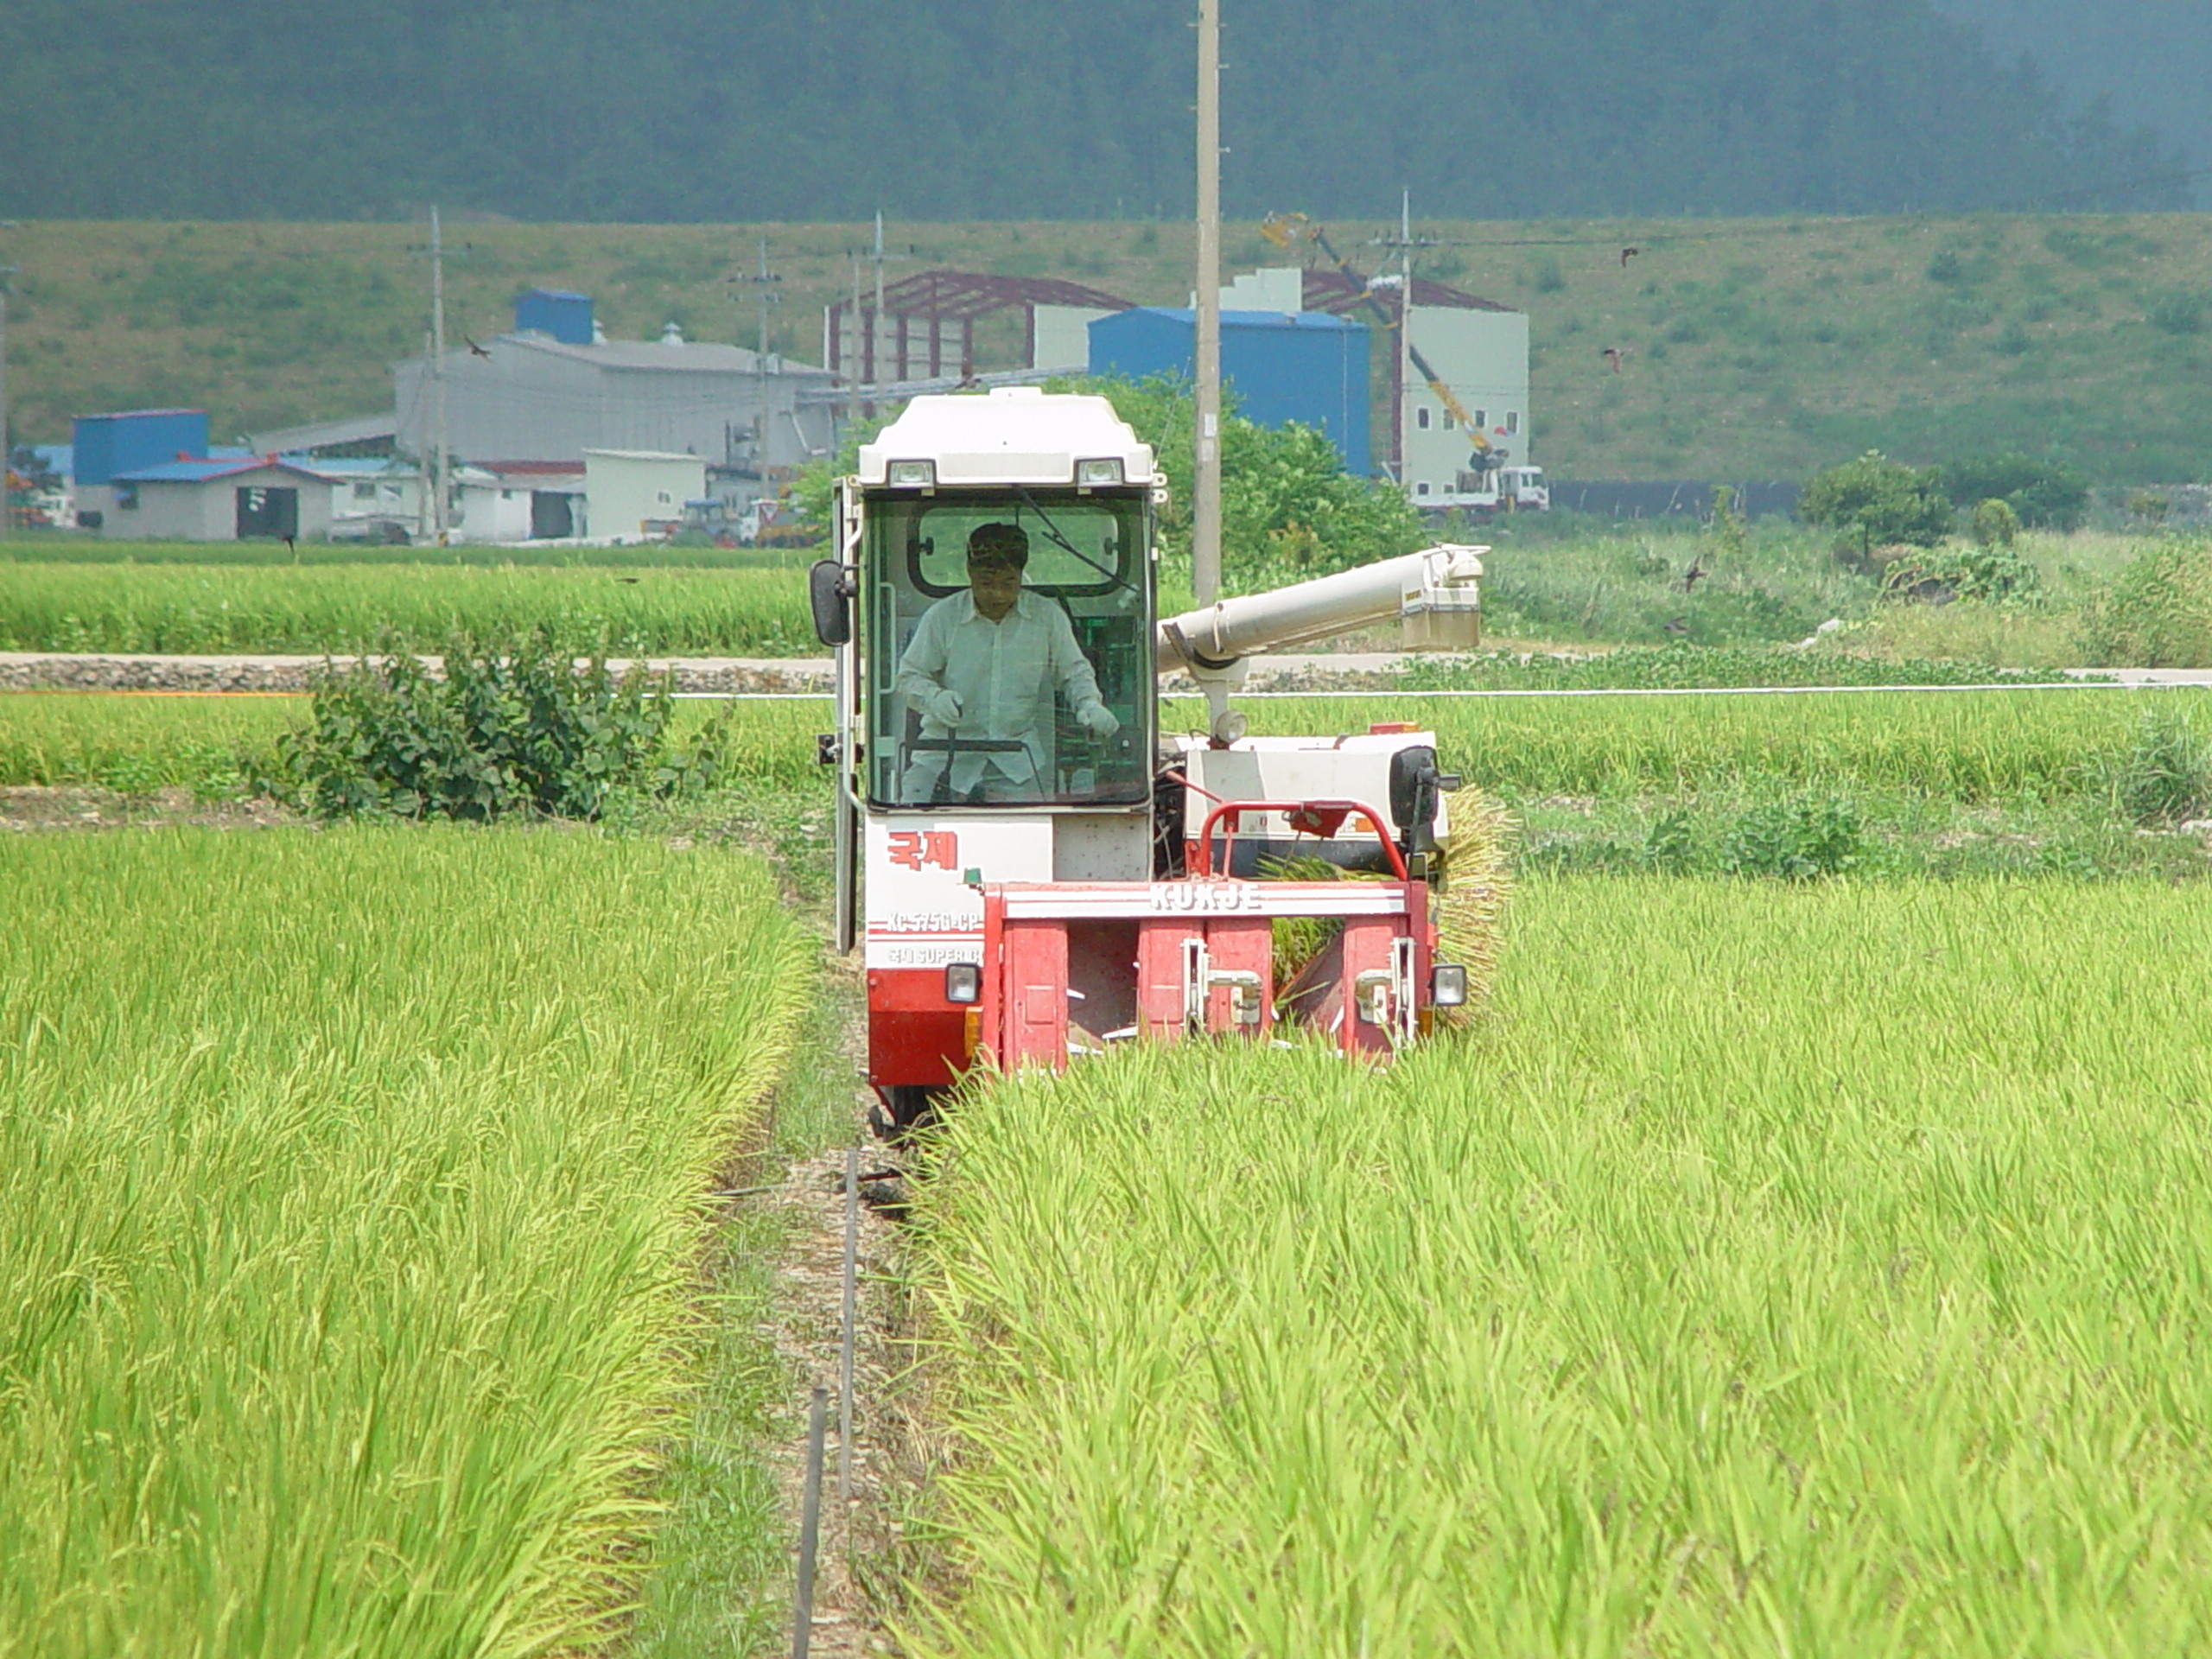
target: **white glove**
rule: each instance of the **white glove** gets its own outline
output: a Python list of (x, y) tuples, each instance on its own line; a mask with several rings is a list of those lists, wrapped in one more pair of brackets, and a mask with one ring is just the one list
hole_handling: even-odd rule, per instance
[(1110, 737), (1118, 731), (1120, 723), (1116, 715), (1102, 703), (1094, 703), (1079, 711), (1077, 720), (1085, 730), (1098, 737)]
[(928, 702), (928, 713), (931, 718), (949, 729), (957, 726), (963, 712), (958, 696), (948, 690), (938, 690)]

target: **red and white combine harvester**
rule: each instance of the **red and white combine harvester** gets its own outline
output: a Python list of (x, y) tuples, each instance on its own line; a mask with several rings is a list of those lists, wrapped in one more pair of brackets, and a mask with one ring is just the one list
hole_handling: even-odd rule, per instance
[[(869, 1077), (899, 1128), (916, 1122), (973, 1065), (1057, 1067), (1120, 1042), (1212, 1035), (1262, 1039), (1293, 1024), (1325, 1035), (1351, 1056), (1384, 1057), (1424, 1035), (1433, 1007), (1465, 1001), (1465, 969), (1436, 959), (1433, 881), (1448, 823), (1432, 735), (1394, 724), (1344, 736), (1249, 738), (1229, 698), (1254, 653), (1395, 621), (1408, 647), (1468, 647), (1478, 632), (1479, 549), (1447, 545), (1156, 621), (1153, 518), (1166, 493), (1154, 457), (1103, 397), (1018, 389), (918, 397), (868, 446), (840, 492), (840, 556), (812, 570), (815, 626), (837, 654), (838, 731), (821, 748), (836, 772), (838, 944), (866, 950)], [(1161, 732), (1156, 677), (1179, 671), (1194, 677), (1209, 700), (1203, 732)], [(1292, 976), (1275, 960), (1275, 923), (1314, 918), (1327, 938)]]

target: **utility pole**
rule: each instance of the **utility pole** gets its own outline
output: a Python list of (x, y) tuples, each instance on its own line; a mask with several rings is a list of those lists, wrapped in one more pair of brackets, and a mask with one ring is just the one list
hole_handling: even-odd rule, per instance
[(443, 264), (443, 251), (439, 207), (434, 203), (430, 209), (431, 239), (430, 249), (433, 283), (433, 372), (435, 387), (435, 407), (436, 428), (436, 475), (433, 525), (436, 545), (443, 548), (448, 543), (448, 497), (450, 470), (449, 430), (447, 391)]
[(1410, 193), (1408, 188), (1402, 191), (1401, 251), (1402, 255), (1398, 365), (1397, 448), (1400, 460), (1399, 486), (1411, 499), (1413, 493), (1410, 451), (1412, 385), (1410, 357), (1413, 316), (1412, 237), (1410, 228)]
[(12, 448), (9, 435), (9, 410), (6, 378), (7, 305), (10, 278), (17, 273), (17, 266), (0, 267), (0, 540), (5, 540), (12, 531), (12, 508), (9, 503), (7, 480), (12, 471)]
[(780, 301), (780, 295), (772, 291), (773, 286), (782, 281), (781, 274), (771, 271), (768, 263), (766, 238), (763, 236), (759, 238), (759, 270), (757, 275), (739, 276), (729, 279), (734, 283), (751, 284), (756, 286), (758, 303), (758, 328), (756, 354), (756, 372), (765, 376), (769, 340), (769, 320), (771, 305)]
[(1199, 0), (1198, 30), (1197, 140), (1197, 259), (1195, 302), (1194, 479), (1192, 509), (1193, 588), (1200, 606), (1212, 605), (1220, 594), (1221, 527), (1219, 248), (1219, 0)]
[[(757, 275), (737, 275), (728, 279), (732, 284), (750, 284), (755, 288), (758, 304), (758, 324), (755, 370), (755, 399), (753, 414), (754, 469), (765, 479), (766, 445), (767, 407), (766, 387), (770, 307), (782, 297), (773, 288), (783, 277), (769, 269), (766, 235), (759, 238), (759, 268)], [(734, 459), (729, 452), (726, 442), (726, 459)]]

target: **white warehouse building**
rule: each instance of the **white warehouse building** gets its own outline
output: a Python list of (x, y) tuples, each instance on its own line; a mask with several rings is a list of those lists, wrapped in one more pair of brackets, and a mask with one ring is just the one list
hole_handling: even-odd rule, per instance
[[(537, 293), (517, 302), (518, 328), (480, 346), (466, 342), (443, 357), (447, 440), (454, 456), (481, 464), (512, 459), (581, 463), (592, 448), (693, 456), (711, 471), (711, 493), (740, 506), (834, 446), (833, 410), (822, 401), (802, 402), (800, 393), (827, 389), (833, 378), (827, 370), (730, 344), (688, 342), (672, 324), (658, 341), (607, 340), (593, 325), (588, 298)], [(410, 454), (429, 454), (436, 450), (438, 392), (429, 359), (416, 358), (394, 365), (397, 443)]]

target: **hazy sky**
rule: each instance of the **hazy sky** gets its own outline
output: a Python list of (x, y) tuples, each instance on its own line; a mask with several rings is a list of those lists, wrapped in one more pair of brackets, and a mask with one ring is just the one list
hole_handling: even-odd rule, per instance
[[(2024, 50), (2035, 58), (2049, 79), (2080, 104), (2102, 92), (2112, 94), (2114, 117), (2124, 124), (2144, 122), (2155, 126), (2201, 169), (2212, 165), (2212, 0), (1934, 0), (1939, 10), (1982, 26), (1986, 41), (2000, 59), (2010, 60)], [(2198, 202), (2212, 202), (2212, 172), (2194, 180)]]

